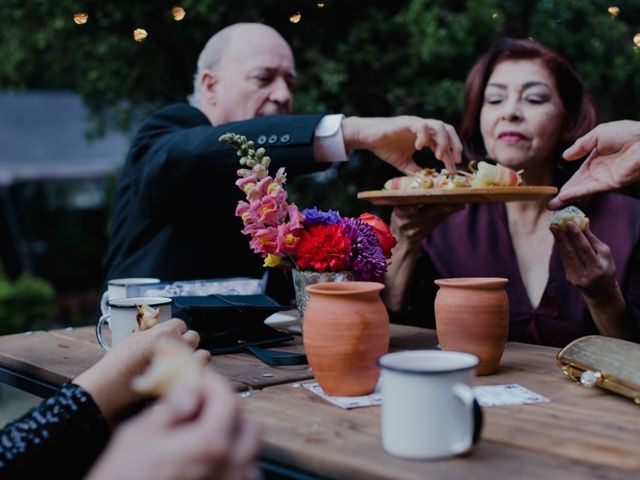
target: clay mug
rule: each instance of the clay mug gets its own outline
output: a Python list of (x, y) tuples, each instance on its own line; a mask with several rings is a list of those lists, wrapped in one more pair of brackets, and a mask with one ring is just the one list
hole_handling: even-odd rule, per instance
[(477, 375), (488, 375), (494, 373), (497, 369), (508, 339), (509, 325), (509, 306), (508, 299), (504, 286), (509, 281), (504, 278), (490, 278), (474, 277), (470, 278), (451, 278), (434, 280), (440, 288), (435, 299), (435, 310), (436, 330), (441, 350), (466, 352), (477, 356), (480, 361), (476, 371)]
[(380, 297), (380, 291), (385, 287), (380, 282), (325, 282), (307, 286), (306, 290), (311, 296), (305, 312), (305, 317), (303, 341), (308, 361), (317, 382), (328, 395), (343, 396), (357, 396), (371, 393), (375, 389), (379, 376), (378, 358), (389, 350), (389, 317)]

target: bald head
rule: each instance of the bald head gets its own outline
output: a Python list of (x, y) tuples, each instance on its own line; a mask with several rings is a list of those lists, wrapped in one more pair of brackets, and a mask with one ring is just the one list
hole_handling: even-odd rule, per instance
[(266, 40), (268, 45), (275, 44), (290, 52), (293, 60), (293, 55), (287, 42), (273, 27), (259, 23), (237, 23), (224, 28), (210, 38), (201, 52), (197, 62), (197, 68), (194, 78), (194, 92), (188, 99), (193, 106), (199, 107), (202, 100), (201, 93), (201, 78), (203, 72), (222, 66), (228, 62), (233, 62), (244, 56), (259, 54), (260, 48)]

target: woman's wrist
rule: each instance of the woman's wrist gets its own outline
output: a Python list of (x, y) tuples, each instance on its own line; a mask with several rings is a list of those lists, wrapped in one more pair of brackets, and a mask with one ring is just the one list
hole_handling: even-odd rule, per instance
[(628, 338), (630, 332), (626, 320), (627, 316), (626, 309), (626, 302), (616, 281), (613, 289), (599, 292), (603, 294), (588, 296), (587, 294), (583, 294), (585, 302), (598, 331), (603, 335), (619, 338)]

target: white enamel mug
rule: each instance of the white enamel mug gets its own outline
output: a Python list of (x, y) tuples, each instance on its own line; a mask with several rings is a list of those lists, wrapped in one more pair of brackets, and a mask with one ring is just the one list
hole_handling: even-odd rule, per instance
[[(138, 307), (145, 305), (159, 311), (158, 321), (162, 322), (171, 319), (173, 299), (166, 297), (129, 297), (110, 300), (106, 303), (110, 308), (110, 313), (101, 316), (96, 327), (96, 335), (101, 346), (108, 351), (116, 343), (135, 331), (137, 322)], [(111, 332), (111, 345), (106, 341), (102, 334), (102, 330), (105, 323), (109, 323)]]
[(100, 304), (100, 307), (102, 315), (109, 313), (109, 309), (107, 303), (110, 300), (127, 297), (127, 286), (132, 285), (147, 285), (160, 283), (160, 279), (156, 278), (119, 278), (107, 281), (107, 290), (103, 293)]
[(392, 455), (410, 459), (435, 459), (461, 454), (469, 451), (478, 438), (482, 424), (482, 414), (471, 387), (474, 371), (478, 363), (478, 358), (471, 354), (449, 351), (417, 350), (385, 354), (379, 360), (382, 382), (382, 404), (381, 421), (382, 443), (385, 450)]

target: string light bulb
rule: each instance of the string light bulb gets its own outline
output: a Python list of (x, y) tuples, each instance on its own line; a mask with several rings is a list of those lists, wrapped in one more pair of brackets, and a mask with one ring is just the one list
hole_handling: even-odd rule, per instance
[(634, 44), (638, 47), (640, 47), (640, 32), (634, 35), (633, 40)]
[(148, 36), (148, 32), (144, 29), (140, 28), (138, 28), (133, 31), (133, 37), (136, 42), (141, 42), (145, 40)]
[(320, 1), (316, 3), (316, 6), (319, 8), (323, 8), (325, 7), (325, 3), (321, 1)]
[(182, 7), (176, 6), (172, 8), (171, 13), (172, 17), (175, 21), (179, 21), (183, 20), (186, 15), (186, 11)]
[(620, 13), (620, 8), (616, 6), (612, 6), (608, 7), (608, 13), (613, 17), (617, 17)]
[(494, 11), (491, 16), (492, 20), (494, 20), (494, 21), (498, 19), (498, 18), (500, 14), (498, 13), (500, 12)]
[(302, 17), (301, 13), (300, 12), (296, 12), (289, 17), (290, 22), (295, 24), (299, 23)]
[(78, 25), (83, 25), (87, 23), (89, 15), (85, 12), (77, 12), (79, 13), (74, 13), (73, 18), (74, 22)]

